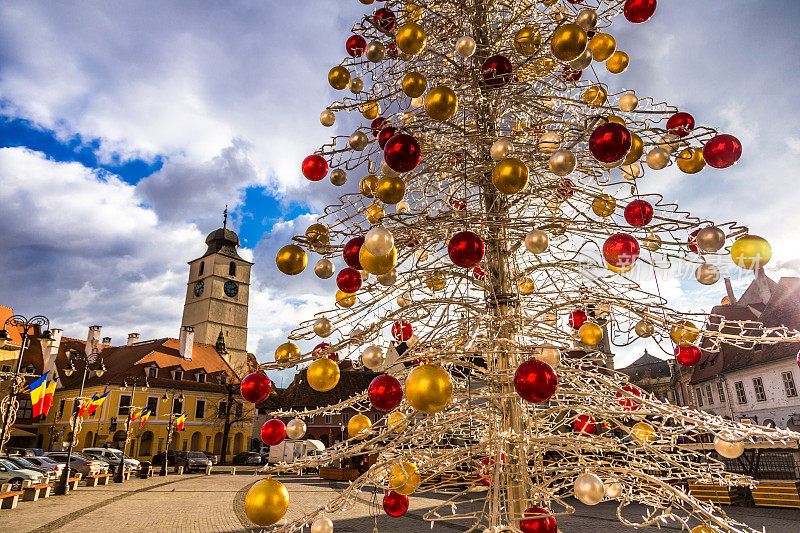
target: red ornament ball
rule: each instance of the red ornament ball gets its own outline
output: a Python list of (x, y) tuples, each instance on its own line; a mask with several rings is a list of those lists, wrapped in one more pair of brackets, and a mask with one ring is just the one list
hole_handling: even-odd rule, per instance
[(377, 137), (382, 129), (387, 125), (388, 120), (384, 117), (378, 117), (372, 121), (371, 126), (371, 130), (373, 137)]
[(389, 139), (384, 148), (384, 159), (387, 165), (393, 170), (397, 172), (407, 172), (412, 170), (417, 167), (421, 159), (421, 149), (416, 139), (410, 135), (401, 133), (394, 136)]
[(394, 517), (400, 517), (409, 509), (409, 499), (407, 496), (398, 494), (394, 491), (391, 491), (385, 495), (383, 499), (383, 507), (387, 515)]
[(696, 239), (700, 229), (697, 229), (690, 234), (688, 240), (688, 247), (692, 252), (696, 253), (700, 253), (699, 249), (696, 243)]
[(394, 29), (396, 22), (396, 15), (389, 8), (379, 8), (373, 15), (372, 22), (378, 29), (388, 33)]
[(556, 191), (557, 196), (564, 200), (571, 198), (574, 194), (575, 188), (575, 183), (571, 179), (567, 178), (563, 178), (560, 183)]
[(588, 319), (587, 314), (582, 310), (575, 310), (569, 314), (568, 321), (569, 326), (577, 331)]
[(411, 324), (407, 322), (403, 321), (398, 321), (393, 324), (391, 329), (391, 333), (393, 338), (399, 342), (403, 342), (408, 340), (412, 336), (413, 332)]
[(737, 162), (742, 154), (742, 146), (740, 141), (734, 136), (727, 134), (718, 134), (706, 143), (703, 149), (703, 156), (706, 163), (715, 168), (726, 168), (731, 166)]
[(627, 20), (633, 23), (642, 23), (650, 19), (653, 15), (657, 6), (657, 0), (626, 0), (623, 10), (624, 15)]
[(262, 372), (258, 371), (249, 374), (243, 378), (240, 384), (240, 391), (243, 398), (250, 403), (258, 403), (266, 399), (270, 393), (272, 388), (272, 384), (269, 378)]
[(532, 506), (524, 512), (523, 518), (520, 522), (520, 530), (524, 533), (557, 533), (558, 529), (555, 517), (546, 509), (536, 506)]
[(588, 415), (580, 414), (573, 423), (573, 427), (575, 432), (587, 434), (594, 434), (597, 428), (597, 424), (594, 418)]
[(317, 358), (325, 356), (334, 361), (338, 361), (338, 353), (332, 351), (330, 343), (322, 342), (316, 345), (312, 351), (312, 355)]
[(567, 65), (564, 65), (562, 72), (562, 77), (565, 81), (574, 82), (579, 81), (582, 77), (582, 70), (574, 69)]
[(359, 35), (352, 35), (347, 39), (346, 44), (346, 50), (348, 54), (352, 57), (359, 57), (363, 55), (365, 51), (367, 44), (365, 38)]
[(514, 386), (517, 393), (525, 400), (532, 403), (541, 403), (550, 399), (555, 392), (558, 384), (558, 378), (551, 366), (544, 362), (534, 358), (524, 362), (517, 368), (514, 377)]
[(359, 259), (359, 253), (362, 245), (365, 243), (365, 236), (359, 236), (351, 239), (345, 244), (343, 251), (343, 257), (345, 262), (348, 266), (357, 270), (361, 270), (363, 269)]
[[(616, 396), (619, 400), (619, 405), (622, 406), (625, 411), (630, 411), (638, 409), (640, 403), (632, 398), (626, 397), (621, 392), (617, 392)], [(631, 385), (627, 384), (621, 387), (623, 391), (638, 397), (641, 397), (641, 391), (637, 388)]]
[(378, 136), (378, 142), (381, 149), (383, 149), (390, 138), (396, 134), (397, 128), (390, 126), (384, 126), (381, 130)]
[(629, 130), (624, 126), (615, 122), (608, 122), (596, 128), (592, 133), (589, 139), (589, 149), (593, 156), (599, 161), (603, 163), (612, 163), (621, 160), (627, 155), (631, 148), (632, 144), (632, 136)]
[(697, 346), (691, 345), (686, 346), (676, 346), (674, 352), (678, 363), (685, 367), (692, 367), (698, 364), (701, 358), (701, 351)]
[(482, 66), (482, 70), (484, 81), (489, 87), (498, 88), (505, 86), (511, 81), (513, 69), (512, 65), (509, 59), (502, 55), (495, 55), (486, 59)]
[(485, 279), (486, 275), (484, 268), (480, 265), (473, 267), (473, 277), (477, 280), (482, 281)]
[(638, 258), (640, 253), (640, 248), (637, 240), (631, 235), (624, 233), (618, 233), (608, 238), (603, 245), (603, 255), (606, 261), (611, 265), (618, 268), (624, 268), (633, 265)]
[(302, 172), (305, 177), (311, 181), (320, 181), (328, 174), (328, 163), (323, 157), (317, 154), (308, 155), (303, 161), (302, 166)]
[(286, 428), (284, 423), (278, 419), (271, 419), (263, 424), (261, 431), (261, 438), (264, 443), (270, 446), (274, 446), (280, 444), (286, 437)]
[[(494, 457), (485, 457), (480, 462), (479, 475), (481, 484), (486, 485), (490, 485), (492, 482), (493, 473), (494, 469), (495, 461)], [(504, 454), (501, 454), (501, 466), (505, 464), (505, 458)]]
[(469, 231), (462, 231), (452, 236), (448, 245), (448, 254), (453, 263), (462, 268), (471, 268), (478, 264), (484, 257), (485, 247), (484, 243), (478, 235)]
[(654, 216), (654, 210), (651, 204), (646, 201), (637, 199), (629, 203), (624, 210), (624, 218), (631, 226), (640, 227), (645, 226), (651, 222)]
[(354, 293), (360, 289), (362, 284), (362, 278), (360, 272), (352, 267), (348, 267), (340, 271), (336, 279), (337, 287), (342, 291), (350, 294)]
[(373, 379), (368, 388), (368, 396), (371, 403), (376, 409), (383, 411), (390, 411), (396, 408), (402, 400), (403, 396), (403, 390), (399, 381), (393, 376), (387, 374), (383, 374)]
[(695, 119), (689, 113), (683, 112), (677, 112), (668, 119), (667, 126), (667, 130), (672, 133), (681, 137), (688, 135), (690, 131), (694, 129), (695, 125)]

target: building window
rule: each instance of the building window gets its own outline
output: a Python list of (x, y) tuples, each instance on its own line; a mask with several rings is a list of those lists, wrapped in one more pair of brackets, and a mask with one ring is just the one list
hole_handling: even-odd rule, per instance
[(63, 417), (64, 412), (66, 403), (66, 399), (61, 399), (59, 403), (57, 418), (60, 419)]
[(179, 398), (173, 398), (172, 410), (172, 414), (181, 414), (183, 411), (183, 400)]
[(703, 400), (702, 389), (700, 388), (696, 388), (696, 390), (697, 402), (699, 407), (703, 407), (704, 405)]
[(231, 261), (229, 265), (229, 276), (236, 276), (236, 263), (233, 261)]
[(158, 372), (158, 368), (156, 367), (151, 367), (147, 369), (147, 374), (149, 378), (157, 378)]
[(717, 384), (717, 390), (720, 400), (721, 403), (724, 403), (726, 401), (724, 384), (722, 381), (718, 381)]
[(202, 262), (199, 265), (199, 267), (198, 276), (202, 276), (204, 272), (204, 262), (200, 261)]
[(19, 402), (19, 407), (17, 413), (17, 418), (22, 419), (31, 419), (33, 415), (33, 406), (30, 398), (26, 398), (18, 398)]
[(762, 401), (766, 401), (766, 397), (762, 379), (761, 377), (756, 377), (758, 378), (753, 378), (753, 384), (757, 401), (761, 402)]
[(35, 367), (31, 364), (30, 364), (25, 367), (24, 372), (30, 374), (35, 373)]
[(119, 401), (118, 416), (127, 416), (131, 402), (131, 395), (121, 395)]
[(742, 382), (737, 380), (734, 384), (738, 404), (746, 404), (747, 400), (746, 393)]
[(182, 380), (183, 376), (183, 371), (181, 370), (178, 370), (174, 371), (174, 379), (179, 381)]
[(195, 418), (198, 419), (204, 419), (205, 417), (205, 410), (206, 404), (205, 400), (197, 400), (196, 405), (195, 414)]
[(327, 414), (325, 415), (324, 416), (324, 423), (328, 425), (332, 424), (332, 415), (328, 414)]
[(235, 416), (238, 420), (239, 419), (243, 418), (243, 404), (236, 401), (235, 406)]
[(221, 418), (225, 418), (227, 410), (227, 402), (225, 401), (221, 401), (220, 400), (218, 410), (220, 419)]
[(710, 384), (706, 385), (706, 392), (707, 400), (709, 405), (714, 405), (714, 401), (712, 392), (712, 388)]
[(797, 397), (797, 391), (793, 377), (793, 375), (791, 371), (787, 372), (783, 372), (782, 377), (786, 395), (788, 397)]
[(148, 410), (151, 414), (150, 416), (154, 418), (158, 416), (158, 409), (159, 397), (147, 397), (147, 406)]
[(202, 372), (196, 374), (196, 378), (199, 383), (205, 383), (206, 381), (206, 374)]
[(3, 365), (2, 368), (1, 372), (10, 372), (11, 370), (11, 366), (9, 365)]
[(182, 445), (182, 451), (187, 451), (188, 445), (188, 439), (184, 439)]

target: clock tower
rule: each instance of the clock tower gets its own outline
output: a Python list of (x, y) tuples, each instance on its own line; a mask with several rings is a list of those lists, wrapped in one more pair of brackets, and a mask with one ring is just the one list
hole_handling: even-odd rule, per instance
[(234, 231), (227, 229), (227, 208), (223, 227), (211, 232), (205, 240), (208, 247), (204, 255), (199, 258), (189, 262), (189, 273), (182, 325), (194, 328), (194, 342), (218, 346), (227, 351), (226, 358), (236, 372), (244, 375), (247, 367), (247, 328), (251, 263), (241, 258), (238, 253), (239, 239)]

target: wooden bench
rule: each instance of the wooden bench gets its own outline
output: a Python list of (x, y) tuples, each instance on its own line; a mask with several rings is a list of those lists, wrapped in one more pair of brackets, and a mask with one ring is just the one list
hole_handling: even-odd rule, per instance
[(99, 485), (107, 485), (111, 477), (111, 474), (99, 474), (95, 475), (90, 475), (85, 478), (87, 488), (88, 487), (93, 487)]
[(744, 488), (736, 486), (722, 486), (689, 482), (688, 487), (691, 495), (699, 500), (712, 502), (717, 504), (732, 505), (736, 505), (741, 503), (744, 497)]
[(0, 508), (5, 509), (12, 509), (16, 508), (19, 500), (20, 495), (22, 495), (23, 491), (10, 491), (6, 491), (0, 492)]
[(760, 506), (793, 508), (800, 509), (800, 481), (759, 481), (757, 487), (751, 491), (755, 505)]
[(36, 501), (40, 498), (46, 498), (50, 495), (53, 484), (51, 483), (43, 483), (36, 485), (31, 485), (23, 489), (24, 494), (23, 497), (23, 501)]

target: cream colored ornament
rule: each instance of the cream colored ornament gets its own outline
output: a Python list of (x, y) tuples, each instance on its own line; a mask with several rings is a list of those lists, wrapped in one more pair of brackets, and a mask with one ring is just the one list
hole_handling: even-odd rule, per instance
[(358, 270), (358, 271), (362, 278), (362, 281), (365, 282), (368, 280), (369, 280), (370, 274), (368, 271), (364, 270)]
[(575, 168), (577, 164), (577, 160), (575, 154), (568, 149), (560, 149), (553, 152), (548, 163), (550, 169), (556, 176), (564, 177), (570, 174)]
[(576, 497), (583, 503), (587, 505), (595, 505), (602, 501), (605, 494), (605, 487), (602, 481), (596, 474), (588, 472), (584, 472), (577, 477), (574, 484), (574, 492)]
[(340, 186), (344, 185), (347, 181), (347, 175), (345, 171), (338, 168), (333, 170), (330, 174), (330, 180), (332, 184), (336, 186)]
[(356, 131), (350, 136), (349, 140), (349, 144), (352, 149), (358, 151), (364, 150), (369, 143), (369, 139), (366, 134), (360, 131)]
[(330, 260), (326, 258), (321, 258), (316, 264), (314, 270), (315, 274), (321, 279), (329, 279), (333, 275), (334, 271), (334, 265)]
[(744, 442), (740, 441), (733, 442), (725, 440), (718, 436), (715, 436), (713, 444), (716, 451), (722, 456), (729, 459), (735, 459), (741, 456), (744, 451)]
[(560, 134), (553, 132), (547, 132), (540, 137), (539, 144), (539, 150), (545, 153), (550, 153), (554, 152), (559, 149), (560, 141)]
[(546, 363), (555, 369), (560, 365), (560, 350), (553, 346), (547, 345), (543, 345), (538, 354), (535, 355), (535, 358)]
[(304, 435), (305, 436), (307, 429), (306, 423), (302, 420), (298, 418), (294, 418), (286, 424), (286, 434), (289, 439), (296, 440), (302, 439)]
[(320, 115), (320, 122), (323, 126), (328, 127), (333, 126), (335, 122), (336, 116), (334, 112), (330, 110), (324, 110)]
[(620, 496), (622, 492), (622, 485), (617, 482), (613, 482), (605, 484), (605, 493), (608, 498), (614, 499)]
[(319, 317), (315, 322), (313, 327), (315, 334), (322, 338), (326, 338), (331, 334), (332, 330), (332, 323), (328, 318), (324, 317)]
[(638, 105), (638, 98), (634, 93), (628, 93), (620, 97), (619, 102), (619, 109), (625, 112), (630, 112), (636, 109)]
[(398, 213), (408, 213), (410, 210), (410, 206), (407, 201), (402, 201), (397, 204), (396, 205), (396, 209)]
[(668, 133), (660, 138), (659, 146), (664, 149), (673, 154), (681, 145), (681, 138), (677, 135), (670, 133)]
[(333, 522), (328, 518), (324, 517), (318, 519), (313, 522), (311, 526), (310, 533), (334, 533), (334, 527)]
[(381, 226), (376, 226), (369, 230), (365, 237), (364, 245), (370, 254), (381, 257), (391, 252), (394, 247), (394, 238), (391, 232)]
[(545, 252), (549, 246), (549, 236), (544, 230), (534, 229), (525, 236), (524, 243), (527, 250), (534, 254), (539, 254)]
[(354, 94), (358, 94), (364, 90), (364, 81), (360, 78), (352, 78), (349, 86), (349, 90)]
[(698, 282), (704, 285), (714, 285), (720, 278), (720, 271), (714, 264), (705, 263), (698, 266), (695, 272), (695, 276)]
[(407, 341), (405, 341), (408, 347), (412, 348), (419, 342), (419, 338), (416, 334), (412, 334)]
[(370, 62), (374, 62), (376, 63), (381, 61), (385, 58), (386, 50), (384, 45), (379, 41), (371, 41), (368, 45), (365, 51), (365, 55)]
[(654, 170), (659, 170), (664, 168), (670, 163), (670, 155), (669, 151), (661, 147), (655, 147), (646, 155), (646, 162), (649, 167)]
[(419, 97), (413, 98), (411, 100), (411, 104), (412, 108), (416, 109), (420, 108), (425, 105), (424, 104), (425, 100), (423, 95)]
[(397, 297), (396, 301), (400, 307), (405, 307), (410, 306), (412, 302), (411, 297), (409, 293), (403, 293)]
[(499, 139), (493, 143), (490, 149), (490, 154), (491, 158), (495, 161), (499, 161), (508, 157), (513, 154), (514, 150), (513, 144), (509, 141), (505, 139)]
[(637, 178), (641, 175), (642, 169), (638, 163), (633, 163), (629, 165), (624, 165), (620, 167), (624, 178), (627, 180), (633, 180)]
[(385, 362), (385, 355), (383, 351), (379, 346), (371, 345), (363, 350), (361, 356), (361, 363), (367, 368), (374, 371), (378, 370)]
[(381, 285), (386, 286), (391, 286), (395, 284), (397, 280), (397, 274), (396, 269), (392, 269), (391, 271), (385, 274), (379, 275), (377, 276), (377, 280)]
[(642, 239), (642, 243), (643, 247), (651, 251), (656, 251), (660, 248), (662, 244), (662, 240), (659, 236), (649, 232), (648, 236)]
[(654, 327), (650, 322), (645, 319), (641, 319), (635, 326), (635, 331), (638, 336), (644, 338), (650, 337), (654, 332)]
[(597, 14), (595, 10), (590, 8), (582, 8), (578, 13), (576, 17), (575, 21), (580, 27), (586, 31), (592, 30), (596, 27), (597, 23)]
[(455, 50), (458, 55), (463, 58), (468, 58), (472, 56), (475, 52), (476, 48), (476, 43), (474, 39), (470, 36), (461, 36), (456, 42), (455, 46)]

